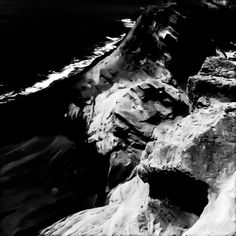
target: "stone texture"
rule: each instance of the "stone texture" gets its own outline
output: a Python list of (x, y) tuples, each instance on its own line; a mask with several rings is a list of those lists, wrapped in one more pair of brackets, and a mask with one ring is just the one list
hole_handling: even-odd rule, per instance
[[(167, 177), (160, 178), (160, 173), (168, 174), (173, 172), (180, 171), (186, 175), (202, 181), (209, 186), (209, 192), (208, 199), (209, 201), (202, 214), (194, 226), (187, 231), (184, 235), (201, 235), (207, 233), (207, 235), (235, 235), (236, 216), (235, 207), (235, 194), (236, 152), (236, 138), (235, 134), (236, 116), (235, 103), (224, 104), (216, 103), (207, 108), (196, 110), (193, 114), (186, 117), (173, 123), (167, 122), (159, 125), (154, 132), (155, 141), (148, 144), (144, 153), (142, 159), (138, 172), (145, 182), (149, 182), (151, 186), (161, 180), (169, 183)], [(177, 187), (175, 194), (171, 196), (168, 192), (168, 188), (172, 187), (170, 183), (167, 189), (162, 189), (168, 193), (167, 197), (174, 201), (178, 195), (177, 190), (181, 191), (181, 187)], [(193, 205), (198, 203), (191, 199), (186, 199), (184, 206), (187, 207), (188, 202)], [(157, 187), (156, 190), (161, 192), (161, 187)], [(189, 194), (186, 188), (186, 194)]]
[(136, 233), (140, 232), (138, 226), (137, 217), (141, 208), (146, 205), (146, 201), (148, 194), (148, 185), (142, 182), (140, 178), (137, 177), (128, 182), (127, 182), (115, 189), (111, 196), (109, 201), (109, 205), (100, 208), (88, 210), (79, 213), (65, 219), (57, 223), (51, 227), (42, 231), (41, 235), (81, 235), (85, 234), (102, 235), (126, 235), (132, 233)]
[[(178, 118), (173, 121), (166, 121), (157, 126), (153, 134), (154, 142), (148, 143), (140, 164), (136, 167), (139, 175), (127, 182), (118, 186), (111, 194), (107, 206), (82, 212), (56, 223), (43, 231), (41, 235), (80, 235), (84, 234), (105, 235), (202, 235), (206, 232), (210, 235), (218, 235), (219, 231), (223, 235), (234, 235), (236, 222), (235, 203), (236, 144), (235, 140), (236, 110), (236, 103), (218, 104), (213, 104), (208, 108), (203, 108), (184, 118)], [(197, 202), (205, 200), (202, 208), (203, 212), (196, 211), (195, 206), (200, 207)], [(146, 184), (142, 182), (140, 176)]]
[[(87, 125), (88, 142), (95, 144), (98, 153), (109, 160), (108, 185), (109, 194), (106, 206), (80, 212), (53, 224), (41, 232), (41, 235), (53, 236), (60, 235), (164, 235), (204, 235), (205, 231), (209, 235), (235, 235), (235, 196), (233, 183), (235, 179), (235, 152), (236, 144), (235, 140), (236, 108), (234, 91), (235, 87), (235, 65), (232, 54), (227, 60), (224, 54), (206, 58), (215, 52), (216, 47), (222, 46), (222, 36), (218, 32), (219, 24), (224, 30), (224, 42), (228, 42), (233, 38), (230, 27), (226, 23), (233, 18), (234, 4), (230, 1), (179, 1), (178, 3), (162, 4), (147, 8), (138, 19), (134, 27), (121, 43), (116, 50), (85, 73), (79, 82), (75, 83), (74, 89), (81, 90), (81, 100), (86, 101), (80, 113)], [(187, 96), (184, 90), (187, 86)], [(190, 115), (190, 101), (192, 106)], [(224, 14), (227, 10), (229, 15)]]
[[(131, 180), (117, 187), (111, 195), (108, 205), (104, 207), (86, 211), (76, 214), (61, 221), (49, 228), (42, 231), (40, 235), (56, 235), (69, 236), (93, 234), (94, 235), (159, 235), (162, 231), (162, 235), (169, 235), (175, 233), (175, 235), (181, 235), (187, 226), (194, 224), (198, 216), (186, 212), (182, 212), (178, 209), (174, 207), (170, 208), (158, 200), (152, 199), (149, 196), (149, 189), (148, 185), (143, 183), (138, 176)], [(172, 225), (168, 223), (172, 221)]]
[(133, 168), (136, 166), (140, 159), (141, 152), (145, 147), (147, 142), (151, 139), (152, 133), (156, 125), (165, 120), (174, 119), (176, 116), (188, 114), (189, 111), (188, 100), (184, 93), (182, 93), (173, 87), (151, 78), (144, 72), (138, 74), (136, 82), (132, 83), (128, 82), (116, 84), (109, 90), (97, 96), (93, 104), (88, 106), (93, 106), (93, 113), (87, 121), (88, 127), (88, 141), (95, 144), (99, 153), (105, 156), (108, 155), (110, 158), (109, 185), (113, 186), (118, 183), (125, 180), (132, 172)]
[[(236, 115), (235, 92), (235, 61), (232, 52), (226, 54), (223, 49), (230, 46), (235, 37), (231, 30), (235, 28), (235, 4), (231, 1), (184, 1), (166, 3), (161, 2), (144, 10), (133, 28), (114, 51), (68, 82), (69, 86), (67, 93), (62, 89), (66, 83), (62, 83), (57, 93), (61, 100), (54, 98), (52, 104), (57, 107), (62, 105), (58, 101), (63, 101), (63, 109), (51, 116), (51, 122), (47, 127), (54, 122), (54, 117), (58, 115), (62, 121), (68, 121), (74, 131), (72, 135), (73, 142), (63, 136), (30, 140), (0, 151), (3, 164), (0, 179), (3, 187), (1, 215), (3, 219), (0, 226), (4, 236), (28, 234), (36, 235), (39, 230), (60, 219), (79, 210), (84, 210), (61, 220), (41, 231), (41, 235), (153, 235), (218, 235), (235, 235), (235, 145)], [(210, 57), (218, 46), (223, 51), (222, 55)], [(42, 112), (35, 112), (35, 118)], [(65, 94), (67, 99), (61, 99)], [(188, 94), (184, 91), (187, 86)]]
[(235, 127), (236, 123), (235, 116), (235, 103), (216, 103), (205, 109), (200, 109), (192, 114), (182, 119), (171, 122), (164, 122), (158, 126), (156, 128), (153, 135), (156, 140), (147, 144), (146, 151), (142, 157), (140, 172), (141, 176), (145, 179), (145, 169), (148, 173), (154, 170), (177, 169), (184, 172), (188, 172), (196, 178), (202, 180), (214, 188), (218, 179), (225, 170), (231, 172), (233, 167), (235, 164), (235, 137)]
[[(184, 0), (175, 2), (173, 1), (166, 2), (162, 1), (145, 9), (138, 18), (135, 25), (131, 30), (124, 38), (118, 47), (109, 55), (97, 63), (91, 68), (86, 71), (80, 78), (76, 78), (73, 88), (78, 91), (76, 99), (89, 100), (110, 89), (114, 83), (124, 80), (127, 81), (133, 81), (134, 77), (141, 69), (154, 78), (162, 79), (171, 83), (185, 84), (189, 76), (197, 74), (207, 56), (211, 55), (215, 52), (215, 48), (221, 45), (222, 41), (226, 43), (235, 40), (235, 36), (232, 32), (232, 23), (235, 18), (235, 6), (234, 1), (193, 1), (189, 2)], [(221, 38), (224, 33), (224, 39)], [(220, 26), (221, 30), (217, 30)], [(223, 33), (220, 33), (222, 29)]]
[[(213, 97), (219, 100), (224, 101), (236, 101), (236, 65), (234, 61), (233, 62), (234, 57), (230, 57), (229, 59), (225, 58), (224, 55), (212, 57), (207, 58), (203, 64), (201, 69), (197, 75), (189, 77), (188, 82), (188, 94), (190, 99), (195, 106), (199, 102), (198, 106), (201, 104), (200, 97)], [(231, 54), (233, 53), (228, 53)]]

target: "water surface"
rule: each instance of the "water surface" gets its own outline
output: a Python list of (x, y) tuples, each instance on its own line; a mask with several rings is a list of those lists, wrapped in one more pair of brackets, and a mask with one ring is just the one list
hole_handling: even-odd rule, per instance
[[(79, 63), (84, 65), (89, 63), (82, 61), (90, 59), (97, 53), (97, 49), (118, 40), (123, 35), (127, 32), (130, 25), (126, 22), (122, 22), (122, 19), (135, 18), (138, 10), (144, 4), (136, 1), (108, 3), (101, 1), (100, 3), (91, 1), (48, 1), (36, 0), (32, 1), (0, 0), (0, 30), (1, 34), (0, 43), (0, 94), (8, 96), (32, 86), (38, 82), (47, 80), (49, 75), (65, 71), (65, 67), (73, 67), (72, 64)], [(74, 66), (81, 68), (80, 64), (79, 66)]]

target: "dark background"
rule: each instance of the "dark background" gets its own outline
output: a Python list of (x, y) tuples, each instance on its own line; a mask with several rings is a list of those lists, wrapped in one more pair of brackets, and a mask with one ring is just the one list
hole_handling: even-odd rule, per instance
[(79, 59), (85, 56), (90, 55), (95, 45), (104, 41), (106, 36), (118, 36), (126, 31), (120, 20), (123, 18), (136, 17), (140, 7), (155, 2), (150, 0), (117, 0), (113, 1), (77, 0), (0, 0), (0, 94), (13, 90), (32, 85), (34, 82), (42, 80), (51, 70), (58, 71), (68, 64), (74, 59)]

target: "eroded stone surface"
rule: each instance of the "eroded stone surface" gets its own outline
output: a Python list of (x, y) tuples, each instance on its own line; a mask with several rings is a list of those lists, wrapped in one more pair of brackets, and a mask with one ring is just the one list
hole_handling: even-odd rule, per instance
[[(152, 137), (156, 140), (148, 144), (137, 169), (139, 174), (146, 184), (141, 181), (138, 175), (128, 182), (118, 186), (111, 194), (108, 205), (102, 208), (94, 209), (79, 213), (56, 223), (43, 231), (42, 235), (74, 235), (85, 234), (128, 235), (201, 235), (206, 232), (210, 235), (215, 235), (219, 232), (231, 235), (235, 233), (235, 191), (236, 155), (235, 129), (236, 121), (236, 103), (220, 103), (216, 102), (207, 108), (202, 108), (183, 118), (179, 117), (174, 120), (163, 122), (156, 127)], [(204, 198), (203, 212), (198, 212), (200, 205)]]
[(111, 196), (109, 201), (109, 205), (99, 208), (84, 211), (74, 215), (59, 222), (47, 229), (43, 230), (42, 235), (66, 235), (70, 236), (75, 235), (89, 234), (98, 235), (115, 235), (113, 234), (126, 235), (132, 233), (136, 234), (141, 231), (139, 231), (139, 225), (137, 221), (137, 217), (141, 208), (145, 206), (149, 191), (148, 184), (143, 183), (140, 178), (136, 177), (130, 181), (125, 183), (114, 190)]
[(176, 89), (172, 86), (163, 83), (150, 77), (144, 72), (137, 76), (137, 81), (134, 83), (125, 83), (123, 88), (120, 83), (115, 85), (109, 90), (97, 96), (93, 104), (88, 106), (93, 106), (93, 114), (87, 119), (88, 129), (88, 141), (96, 144), (98, 152), (104, 155), (110, 155), (110, 172), (118, 172), (109, 179), (113, 179), (113, 185), (129, 176), (132, 170), (139, 162), (141, 153), (145, 148), (147, 142), (151, 139), (153, 131), (156, 125), (165, 120), (174, 119), (176, 116), (188, 114), (189, 110), (188, 100), (185, 94)]
[[(171, 122), (163, 123), (156, 127), (154, 134), (156, 141), (149, 143), (142, 157), (142, 160), (138, 170), (141, 177), (144, 181), (152, 184), (158, 184), (158, 181), (164, 181), (169, 186), (165, 188), (157, 187), (156, 191), (168, 192), (167, 196), (172, 200), (178, 196), (178, 191), (184, 191), (185, 188), (177, 187), (173, 186), (172, 188), (176, 189), (176, 193), (169, 193), (171, 186), (171, 177), (168, 181), (167, 176), (180, 170), (182, 173), (204, 182), (209, 186), (209, 193), (208, 197), (209, 201), (206, 207), (195, 225), (187, 231), (184, 235), (201, 235), (205, 233), (208, 235), (225, 235), (235, 235), (236, 214), (234, 210), (236, 197), (235, 192), (236, 152), (236, 138), (235, 134), (236, 122), (236, 103), (218, 103), (218, 102), (205, 109), (200, 109), (185, 118)], [(181, 206), (182, 210), (188, 204), (196, 205), (194, 196), (190, 199), (186, 199), (185, 204)], [(156, 196), (161, 197), (165, 196), (163, 193)], [(176, 177), (174, 174), (172, 179), (173, 183)], [(186, 183), (183, 181), (179, 181), (180, 185)], [(183, 203), (176, 201), (176, 204), (183, 204)], [(187, 189), (191, 190), (191, 184)], [(159, 176), (163, 173), (161, 178)]]
[(233, 53), (229, 53), (233, 55), (228, 59), (224, 57), (224, 55), (212, 57), (207, 58), (198, 74), (194, 76), (189, 77), (188, 82), (188, 94), (190, 98), (194, 105), (201, 106), (202, 102), (199, 99), (202, 97), (213, 97), (219, 100), (224, 101), (236, 101), (236, 65), (234, 61)]
[(185, 118), (171, 122), (164, 122), (158, 126), (156, 128), (153, 135), (156, 140), (148, 144), (142, 158), (140, 169), (141, 176), (145, 179), (145, 169), (147, 174), (152, 171), (177, 169), (188, 173), (198, 179), (200, 179), (207, 183), (214, 188), (217, 186), (217, 179), (224, 175), (226, 170), (229, 175), (233, 173), (235, 165), (236, 157), (235, 149), (236, 145), (235, 127), (236, 123), (235, 103), (216, 103), (205, 109), (200, 109)]
[[(24, 199), (16, 198), (2, 211), (4, 216), (3, 228), (10, 222), (10, 230), (6, 235), (14, 234), (35, 233), (40, 225), (44, 228), (50, 208), (43, 214), (38, 214), (55, 202), (61, 207), (52, 207), (52, 214), (57, 214), (54, 218), (61, 216), (61, 208), (66, 198), (66, 209), (72, 213), (79, 203), (85, 208), (97, 206), (96, 202), (100, 192), (105, 195), (106, 184), (111, 192), (106, 206), (79, 212), (52, 225), (42, 231), (42, 235), (124, 235), (184, 235), (221, 234), (234, 234), (235, 218), (235, 197), (233, 184), (235, 180), (235, 102), (235, 63), (233, 54), (224, 59), (224, 55), (208, 58), (202, 67), (205, 58), (215, 52), (215, 47), (222, 47), (235, 39), (233, 34), (235, 14), (233, 1), (198, 1), (179, 1), (166, 4), (162, 3), (147, 8), (138, 19), (136, 25), (113, 52), (70, 83), (75, 94), (75, 98), (68, 107), (65, 119), (71, 119), (76, 127), (84, 125), (85, 131), (81, 128), (82, 133), (74, 138), (77, 143), (77, 153), (86, 150), (86, 155), (74, 162), (73, 156), (64, 155), (64, 142), (60, 148), (56, 145), (42, 150), (46, 161), (45, 166), (55, 165), (57, 175), (65, 176), (65, 180), (71, 180), (72, 186), (66, 181), (58, 187), (56, 178), (52, 177), (52, 185), (43, 196), (45, 182), (40, 182), (40, 175), (35, 179), (43, 185), (38, 193), (31, 185), (25, 187), (18, 179), (17, 183), (25, 190)], [(4, 152), (8, 160), (2, 171), (1, 181), (6, 184), (4, 200), (12, 193), (20, 194), (17, 188), (8, 190), (9, 177), (13, 169), (16, 176), (21, 176), (21, 170), (15, 162), (11, 164), (9, 156)], [(197, 73), (202, 65), (199, 75), (189, 78), (188, 89), (189, 99), (200, 109), (194, 109), (189, 116), (189, 101), (184, 91), (188, 77)], [(28, 156), (20, 155), (20, 150), (15, 148), (14, 153), (19, 154), (19, 163), (27, 164)], [(27, 167), (23, 172), (25, 183), (29, 172), (38, 169), (33, 166), (28, 173)], [(29, 159), (33, 161), (41, 157), (38, 153), (32, 152)], [(21, 212), (17, 215), (19, 207), (27, 212), (26, 216)], [(54, 97), (54, 106), (59, 101)], [(68, 164), (70, 170), (63, 171)], [(88, 148), (82, 149), (79, 143)], [(61, 191), (63, 199), (59, 198)], [(52, 154), (56, 150), (56, 157)], [(67, 191), (62, 191), (63, 186)], [(107, 164), (109, 168), (103, 167)]]
[(46, 236), (53, 235), (71, 236), (87, 234), (100, 235), (174, 235), (183, 235), (181, 234), (199, 218), (195, 215), (187, 212), (184, 212), (179, 209), (174, 207), (170, 207), (166, 204), (158, 200), (149, 198), (149, 189), (148, 184), (143, 183), (139, 177), (137, 176), (130, 181), (118, 186), (111, 195), (108, 205), (104, 207), (85, 211), (74, 215), (59, 222), (44, 230), (41, 234)]

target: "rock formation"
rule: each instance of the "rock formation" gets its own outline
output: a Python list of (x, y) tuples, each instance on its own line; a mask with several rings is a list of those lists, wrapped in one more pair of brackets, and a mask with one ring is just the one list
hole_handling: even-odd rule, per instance
[[(236, 221), (235, 203), (236, 195), (235, 183), (236, 179), (236, 89), (235, 40), (232, 28), (235, 23), (236, 4), (232, 1), (184, 1), (161, 2), (144, 10), (138, 19), (134, 27), (115, 50), (82, 73), (71, 80), (69, 94), (73, 92), (73, 98), (67, 94), (69, 102), (61, 115), (74, 131), (69, 137), (57, 136), (44, 142), (32, 139), (26, 143), (1, 149), (3, 164), (0, 175), (4, 187), (3, 202), (9, 196), (9, 192), (17, 197), (7, 203), (1, 212), (3, 216), (2, 227), (3, 236), (20, 235), (29, 232), (33, 234), (43, 228), (49, 226), (39, 232), (42, 236), (111, 235), (235, 235)], [(35, 173), (35, 178), (30, 179), (29, 183), (24, 179), (31, 175)], [(36, 175), (44, 169), (46, 175)], [(20, 191), (13, 184), (25, 189)], [(32, 161), (43, 166), (32, 165)], [(21, 153), (25, 149), (29, 154)], [(11, 221), (11, 227), (6, 224)], [(85, 156), (82, 151), (87, 151)], [(16, 179), (22, 179), (22, 183)], [(49, 167), (53, 170), (51, 174)]]

